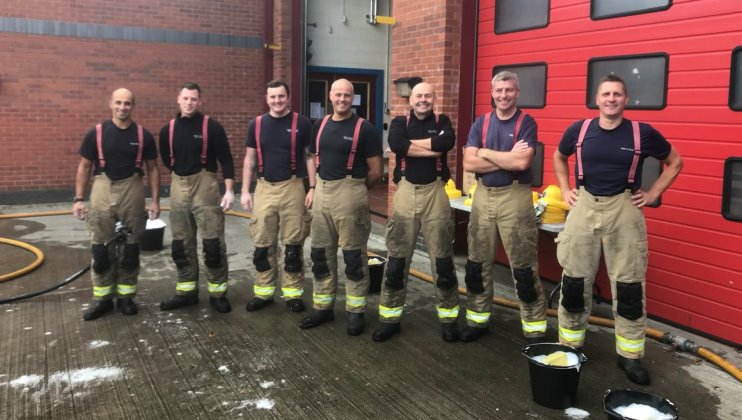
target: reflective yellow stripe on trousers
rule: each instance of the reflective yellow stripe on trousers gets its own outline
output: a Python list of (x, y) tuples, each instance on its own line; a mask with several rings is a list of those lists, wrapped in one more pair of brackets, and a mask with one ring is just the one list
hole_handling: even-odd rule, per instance
[(303, 290), (302, 289), (294, 288), (282, 288), (282, 292), (284, 297), (290, 299), (296, 298), (300, 298), (302, 294)]
[(176, 285), (176, 291), (181, 292), (190, 292), (196, 290), (196, 282), (194, 281), (192, 282), (177, 282)]
[(93, 290), (94, 294), (94, 297), (103, 297), (112, 294), (113, 290), (113, 286), (95, 286)]
[(209, 282), (208, 285), (208, 292), (211, 293), (225, 293), (227, 290), (227, 283), (226, 281), (222, 283), (213, 283)]
[(476, 323), (483, 324), (488, 323), (491, 313), (489, 312), (477, 312), (467, 309), (466, 317), (467, 319)]
[(314, 304), (321, 305), (329, 305), (333, 303), (335, 299), (335, 295), (333, 294), (313, 294), (313, 300)]
[(458, 316), (459, 311), (459, 307), (458, 305), (452, 308), (445, 308), (437, 307), (437, 312), (439, 320), (440, 319), (448, 319), (457, 318)]
[(565, 328), (559, 327), (559, 333), (560, 337), (570, 342), (584, 342), (586, 330), (572, 330)]
[(379, 313), (380, 317), (385, 318), (398, 318), (402, 316), (403, 310), (403, 306), (397, 307), (387, 307), (379, 304)]
[(616, 334), (615, 336), (618, 347), (623, 350), (630, 353), (642, 353), (644, 350), (645, 340), (643, 339), (633, 340), (627, 339)]
[(130, 295), (135, 293), (136, 291), (136, 285), (117, 284), (117, 294), (120, 295)]
[(272, 298), (276, 289), (275, 286), (264, 286), (254, 285), (254, 294), (257, 296), (261, 296), (265, 297)]
[(524, 332), (529, 333), (533, 333), (546, 332), (547, 324), (546, 320), (538, 321), (528, 322), (522, 319), (522, 328)]
[(366, 301), (367, 301), (366, 297), (362, 296), (357, 296), (347, 295), (346, 298), (346, 302), (347, 306), (355, 308), (362, 308), (366, 306)]

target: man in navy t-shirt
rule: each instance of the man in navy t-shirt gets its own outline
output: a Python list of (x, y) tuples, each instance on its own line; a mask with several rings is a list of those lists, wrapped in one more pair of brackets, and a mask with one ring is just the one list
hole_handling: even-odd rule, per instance
[[(564, 230), (557, 238), (557, 257), (563, 269), (560, 304), (558, 310), (560, 343), (578, 348), (584, 345), (587, 324), (591, 309), (591, 293), (595, 275), (598, 269), (602, 248), (614, 298), (615, 337), (618, 365), (632, 382), (643, 385), (649, 384), (650, 376), (639, 360), (644, 356), (646, 319), (645, 296), (645, 279), (648, 253), (646, 227), (642, 207), (656, 201), (675, 179), (683, 165), (681, 156), (658, 131), (649, 125), (625, 119), (623, 114), (628, 98), (624, 80), (617, 76), (609, 75), (601, 79), (595, 99), (600, 111), (600, 118), (575, 122), (565, 132), (554, 155), (554, 169), (564, 200), (571, 208)], [(641, 163), (648, 156), (655, 157), (667, 166), (657, 181), (645, 191), (641, 189)], [(576, 153), (576, 188), (570, 187), (568, 157)]]

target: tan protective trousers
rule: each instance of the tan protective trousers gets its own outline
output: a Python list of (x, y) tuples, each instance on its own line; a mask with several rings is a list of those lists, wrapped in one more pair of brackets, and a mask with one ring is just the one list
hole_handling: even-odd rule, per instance
[(110, 300), (115, 294), (119, 297), (131, 297), (135, 295), (137, 282), (140, 269), (138, 262), (138, 245), (145, 228), (147, 216), (145, 209), (145, 190), (141, 175), (135, 174), (128, 178), (112, 182), (104, 173), (94, 177), (90, 199), (90, 207), (87, 217), (93, 247), (100, 246), (115, 236), (115, 223), (120, 221), (131, 230), (131, 235), (126, 238), (126, 244), (137, 247), (136, 256), (137, 263), (135, 268), (128, 270), (121, 267), (121, 260), (124, 256), (119, 254), (121, 250), (114, 241), (105, 249), (110, 265), (105, 271), (98, 273), (95, 269), (95, 257), (93, 260), (91, 274), (94, 287), (94, 300)]
[(177, 275), (176, 294), (181, 295), (189, 295), (198, 294), (199, 262), (197, 251), (197, 238), (199, 231), (203, 242), (208, 290), (211, 296), (219, 297), (227, 293), (228, 265), (224, 235), (224, 213), (220, 206), (220, 196), (216, 173), (203, 170), (196, 174), (185, 176), (171, 175), (171, 204), (170, 219), (173, 241), (173, 259), (177, 267)]
[[(382, 283), (379, 311), (381, 321), (387, 323), (399, 323), (403, 313), (409, 269), (420, 231), (422, 228), (425, 245), (429, 253), (432, 276), (436, 285), (436, 306), (439, 319), (442, 323), (455, 322), (459, 309), (458, 286), (452, 259), (453, 251), (454, 229), (449, 200), (444, 188), (444, 183), (439, 180), (423, 185), (412, 184), (403, 178), (399, 183), (393, 199), (392, 214), (386, 226), (386, 244), (388, 252), (387, 269), (387, 281)], [(441, 279), (437, 267), (443, 268), (445, 278)]]
[(284, 256), (285, 259), (289, 253), (298, 251), (298, 255), (289, 258), (298, 258), (298, 263), (301, 267), (300, 271), (289, 272), (285, 269), (281, 281), (281, 289), (285, 300), (301, 298), (304, 285), (303, 244), (310, 231), (311, 216), (307, 210), (304, 203), (306, 197), (303, 180), (292, 176), (290, 180), (279, 182), (269, 182), (262, 179), (258, 179), (254, 196), (255, 200), (250, 227), (250, 232), (255, 248), (254, 261), (256, 261), (256, 271), (253, 289), (256, 297), (268, 300), (273, 298), (279, 273), (278, 262), (278, 237), (280, 232), (281, 242), (290, 249)]
[(313, 288), (313, 307), (318, 310), (328, 310), (333, 309), (337, 290), (338, 275), (337, 252), (339, 246), (342, 250), (346, 266), (346, 311), (362, 314), (366, 310), (369, 281), (367, 250), (367, 244), (370, 233), (370, 220), (366, 185), (365, 180), (348, 177), (339, 180), (325, 181), (318, 176), (313, 208), (313, 214), (311, 226), (313, 271), (314, 275)]
[(482, 328), (488, 325), (491, 314), (493, 290), (495, 255), (499, 238), (510, 262), (512, 278), (519, 298), (521, 321), (523, 332), (526, 337), (539, 337), (544, 335), (546, 330), (546, 300), (538, 273), (538, 263), (537, 244), (538, 235), (530, 185), (514, 183), (503, 187), (485, 187), (479, 179), (474, 197), (468, 230), (468, 240), (469, 260), (467, 264), (467, 325)]
[(567, 217), (565, 228), (557, 237), (557, 258), (563, 269), (563, 274), (560, 304), (558, 310), (560, 343), (580, 348), (584, 343), (586, 328), (591, 311), (591, 297), (593, 282), (599, 266), (601, 249), (604, 256), (611, 287), (615, 325), (616, 352), (627, 358), (641, 358), (644, 353), (646, 319), (645, 296), (645, 278), (648, 256), (648, 250), (645, 221), (642, 210), (632, 203), (630, 191), (608, 197), (593, 196), (581, 187), (576, 204)]

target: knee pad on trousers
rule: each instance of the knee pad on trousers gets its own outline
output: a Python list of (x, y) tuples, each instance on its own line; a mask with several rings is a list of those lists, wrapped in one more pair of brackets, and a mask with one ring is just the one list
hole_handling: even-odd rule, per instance
[(209, 268), (220, 268), (222, 264), (221, 259), (221, 255), (220, 242), (219, 238), (215, 238), (211, 239), (203, 239), (204, 261), (205, 265)]
[(103, 273), (109, 269), (111, 265), (108, 251), (107, 247), (103, 244), (93, 244), (91, 248), (91, 252), (93, 257), (93, 261), (92, 268), (95, 272), (99, 274)]
[(183, 240), (173, 240), (172, 245), (172, 258), (174, 262), (178, 268), (182, 268), (188, 266), (189, 262), (186, 254)]
[(121, 268), (125, 270), (130, 271), (134, 270), (139, 267), (140, 262), (139, 258), (140, 252), (139, 244), (125, 244), (123, 251), (123, 256), (121, 262)]
[(639, 282), (625, 283), (627, 282), (616, 282), (617, 296), (617, 313), (624, 318), (631, 320), (635, 320), (641, 317), (643, 313), (643, 304), (642, 299), (643, 291), (642, 284)]
[(389, 257), (388, 262), (385, 285), (392, 290), (400, 290), (404, 288), (404, 272), (406, 264), (406, 258)]
[(300, 245), (286, 245), (285, 249), (285, 253), (284, 262), (285, 263), (284, 270), (287, 272), (294, 273), (301, 272), (302, 270), (301, 249)]
[(530, 303), (535, 301), (538, 296), (535, 286), (535, 279), (533, 271), (529, 266), (524, 268), (513, 268), (513, 274), (516, 281), (516, 287), (518, 298), (525, 303)]
[(324, 248), (311, 248), (310, 257), (313, 263), (312, 270), (313, 273), (317, 279), (322, 279), (330, 276), (329, 268), (326, 257), (326, 253)]
[(467, 287), (470, 292), (479, 294), (480, 293), (484, 293), (484, 289), (482, 273), (482, 263), (476, 263), (468, 259), (465, 268), (465, 282)]
[(438, 276), (436, 285), (439, 289), (448, 290), (454, 287), (458, 284), (453, 262), (451, 257), (446, 257), (444, 258), (436, 258), (435, 262), (436, 266), (436, 271)]
[(584, 302), (584, 278), (580, 277), (572, 277), (565, 275), (563, 275), (561, 287), (562, 299), (562, 305), (567, 312), (574, 313), (583, 312), (585, 311)]
[(267, 271), (271, 269), (271, 266), (268, 257), (269, 247), (256, 247), (254, 251), (253, 262), (258, 272), (263, 272)]
[(355, 250), (342, 250), (344, 260), (345, 264), (345, 274), (349, 280), (357, 281), (363, 279), (363, 267), (361, 257), (361, 249)]

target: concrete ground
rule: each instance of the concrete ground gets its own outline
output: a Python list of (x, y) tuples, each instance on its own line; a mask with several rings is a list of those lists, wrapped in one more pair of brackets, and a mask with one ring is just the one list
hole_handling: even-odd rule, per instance
[[(490, 333), (475, 343), (443, 343), (435, 315), (432, 284), (410, 279), (402, 334), (384, 343), (372, 343), (371, 332), (378, 324), (378, 295), (370, 296), (366, 333), (356, 338), (345, 334), (344, 291), (340, 288), (334, 322), (313, 330), (300, 330), (297, 325), (303, 314), (289, 313), (281, 301), (253, 314), (243, 308), (252, 295), (252, 244), (247, 231), (249, 220), (228, 216), (227, 225), (230, 268), (229, 296), (235, 309), (229, 314), (218, 314), (208, 306), (205, 285), (201, 284), (201, 305), (170, 312), (159, 311), (158, 302), (174, 292), (174, 267), (170, 259), (170, 232), (166, 232), (164, 251), (143, 253), (138, 298), (140, 313), (129, 318), (114, 313), (96, 321), (83, 322), (81, 316), (93, 293), (89, 274), (60, 290), (36, 298), (0, 306), (0, 418), (138, 418), (149, 419), (176, 418), (312, 418), (353, 419), (376, 418), (539, 419), (570, 418), (564, 411), (542, 407), (532, 401), (527, 361), (519, 353), (524, 344), (517, 311), (495, 306)], [(632, 388), (660, 394), (675, 402), (683, 419), (742, 419), (742, 410), (738, 402), (742, 383), (709, 363), (648, 339), (645, 362), (652, 375), (652, 386), (633, 386), (615, 366), (613, 330), (590, 326), (585, 351), (589, 362), (582, 368), (575, 406), (589, 413), (589, 418), (603, 418), (602, 395), (606, 389)], [(45, 251), (46, 260), (41, 268), (17, 280), (0, 283), (0, 299), (43, 288), (60, 281), (89, 262), (88, 239), (85, 224), (68, 215), (0, 220), (0, 236), (30, 243)], [(741, 351), (650, 320), (650, 326), (690, 338), (738, 366), (742, 366)], [(33, 258), (24, 250), (0, 244), (0, 275), (30, 264)], [(0, 214), (71, 209), (66, 205), (0, 206)], [(508, 271), (503, 267), (498, 274), (497, 296), (514, 299)], [(376, 224), (369, 249), (384, 254), (383, 229)], [(415, 254), (413, 269), (430, 272), (426, 254)], [(311, 271), (307, 262), (307, 304), (311, 304)], [(549, 339), (556, 341), (556, 319), (549, 319)], [(611, 313), (606, 303), (595, 307), (597, 313)], [(458, 264), (460, 284), (464, 279), (462, 258)]]

